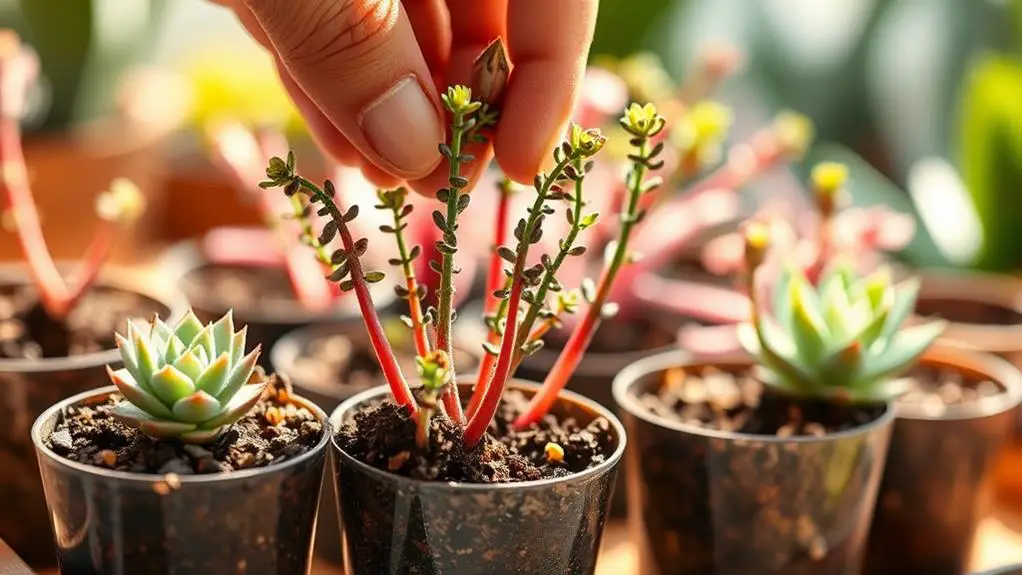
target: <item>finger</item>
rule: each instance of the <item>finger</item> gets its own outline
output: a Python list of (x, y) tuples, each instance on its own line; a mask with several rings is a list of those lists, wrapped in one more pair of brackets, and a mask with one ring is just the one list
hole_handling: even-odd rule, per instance
[(348, 166), (360, 165), (363, 157), (347, 139), (337, 129), (295, 81), (279, 61), (276, 66), (279, 78), (286, 91), (294, 103), (310, 132), (313, 139), (323, 152), (337, 161)]
[(438, 146), (443, 140), (439, 101), (407, 15), (398, 0), (245, 0), (266, 33), (280, 59), (294, 80), (338, 130), (372, 163), (395, 176), (412, 178), (426, 175), (441, 161)]
[(563, 135), (583, 77), (587, 53), (592, 40), (598, 5), (597, 0), (509, 0), (507, 35), (509, 56), (514, 68), (511, 74), (494, 143), (497, 160), (506, 175), (519, 182), (531, 182)]
[[(494, 38), (504, 36), (506, 28), (507, 0), (489, 0), (482, 2), (475, 0), (447, 0), (447, 9), (449, 13), (452, 40), (450, 57), (442, 88), (456, 84), (470, 85), (473, 62)], [(490, 144), (472, 144), (465, 147), (464, 151), (475, 158), (472, 162), (461, 166), (461, 175), (469, 179), (469, 190), (473, 187), (492, 158), (493, 154)], [(413, 190), (429, 195), (448, 184), (449, 167), (444, 161), (428, 177), (409, 182)]]
[(469, 85), (473, 62), (493, 40), (506, 35), (508, 0), (447, 0), (447, 7), (450, 15), (451, 41), (451, 53), (445, 80), (447, 85), (460, 84)]
[(407, 12), (418, 44), (429, 69), (434, 76), (441, 75), (446, 68), (451, 48), (451, 34), (449, 13), (443, 0), (403, 0), (402, 4)]

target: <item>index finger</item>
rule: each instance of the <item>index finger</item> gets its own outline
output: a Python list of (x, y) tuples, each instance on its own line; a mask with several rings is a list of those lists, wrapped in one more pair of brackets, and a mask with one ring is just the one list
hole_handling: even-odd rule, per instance
[(505, 174), (518, 182), (531, 182), (561, 138), (577, 97), (583, 76), (596, 22), (598, 0), (509, 0), (507, 27), (507, 40), (510, 59), (514, 66), (509, 81), (494, 142), (496, 158)]

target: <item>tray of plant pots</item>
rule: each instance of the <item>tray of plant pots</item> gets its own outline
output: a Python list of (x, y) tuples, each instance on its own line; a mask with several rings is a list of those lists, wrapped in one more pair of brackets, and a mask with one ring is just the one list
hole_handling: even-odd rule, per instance
[(54, 404), (37, 419), (32, 429), (62, 574), (67, 574), (265, 573), (305, 573), (309, 570), (319, 494), (331, 431), (324, 411), (294, 393), (286, 380), (265, 374), (256, 365), (259, 349), (246, 353), (245, 330), (235, 331), (230, 314), (204, 327), (190, 311), (174, 328), (155, 318), (148, 328), (129, 323), (127, 335), (117, 337), (124, 368), (107, 372), (114, 385), (81, 393)]
[(776, 280), (762, 274), (760, 266), (771, 244), (768, 225), (754, 220), (744, 226), (748, 290), (752, 300), (750, 321), (737, 327), (745, 352), (700, 360), (680, 351), (654, 356), (627, 367), (614, 382), (614, 392), (631, 445), (627, 458), (630, 523), (642, 574), (782, 574), (858, 575), (895, 418), (894, 400), (905, 384), (892, 378), (909, 369), (943, 330), (943, 323), (935, 322), (899, 329), (913, 307), (916, 291), (910, 281), (893, 286), (885, 269), (861, 279), (849, 260), (835, 259), (815, 287), (798, 265), (784, 266)]
[(922, 356), (920, 363), (908, 374), (909, 390), (896, 401), (897, 413), (889, 454), (870, 533), (863, 573), (870, 575), (893, 573), (924, 573), (936, 575), (955, 575), (966, 572), (973, 552), (978, 523), (992, 511), (993, 477), (997, 462), (1010, 439), (1022, 397), (1022, 376), (1015, 367), (995, 355), (942, 346), (939, 342)]
[[(363, 326), (359, 323), (324, 326), (310, 326), (288, 333), (276, 343), (271, 351), (271, 362), (276, 373), (288, 376), (298, 393), (314, 402), (329, 413), (352, 396), (385, 383), (385, 378), (376, 360), (373, 349)], [(336, 500), (332, 482), (324, 482), (316, 531), (316, 556), (336, 565), (341, 565), (340, 534), (337, 523)], [(407, 372), (415, 372), (415, 350), (411, 337), (400, 337), (404, 332), (404, 325), (398, 325), (389, 330), (399, 365)], [(455, 364), (464, 372), (477, 371), (481, 350), (475, 353), (456, 347)]]
[[(940, 317), (950, 321), (947, 330), (941, 339), (942, 344), (963, 349), (995, 354), (1022, 368), (1022, 302), (1018, 299), (1022, 289), (1022, 282), (1019, 278), (995, 274), (959, 271), (948, 272), (926, 271), (921, 275), (922, 283), (916, 313), (923, 317)], [(1011, 439), (1002, 452), (995, 476), (995, 495), (998, 500), (1015, 509), (1022, 509), (1022, 444), (1019, 439), (1022, 429), (1021, 416)]]
[(186, 307), (182, 296), (172, 293), (157, 293), (141, 282), (132, 282), (124, 270), (107, 268), (95, 284), (91, 284), (62, 319), (52, 319), (40, 303), (38, 288), (29, 280), (29, 272), (25, 266), (0, 265), (0, 387), (6, 400), (0, 403), (0, 498), (6, 510), (0, 514), (0, 535), (24, 560), (37, 567), (54, 565), (55, 559), (38, 466), (30, 436), (31, 422), (49, 406), (63, 398), (97, 386), (106, 381), (105, 365), (120, 362), (112, 335), (115, 328), (130, 318), (148, 319), (154, 315), (180, 317)]

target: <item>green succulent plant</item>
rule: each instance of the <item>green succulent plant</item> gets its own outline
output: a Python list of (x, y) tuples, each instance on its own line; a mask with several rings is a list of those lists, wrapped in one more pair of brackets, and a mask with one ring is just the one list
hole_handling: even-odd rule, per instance
[(814, 287), (798, 266), (785, 267), (773, 289), (771, 312), (769, 318), (758, 309), (753, 314), (753, 322), (741, 326), (739, 334), (743, 346), (769, 373), (764, 383), (787, 393), (829, 400), (862, 403), (886, 402), (905, 392), (907, 381), (896, 378), (911, 366), (945, 329), (946, 322), (938, 320), (902, 329), (902, 325), (914, 309), (920, 286), (916, 278), (892, 285), (890, 270), (883, 268), (866, 277), (857, 277), (848, 263), (837, 261), (821, 279), (818, 288)]
[(125, 368), (115, 370), (106, 366), (111, 379), (126, 400), (115, 404), (110, 413), (120, 421), (158, 439), (175, 438), (187, 443), (207, 443), (215, 440), (221, 431), (244, 416), (260, 398), (266, 382), (248, 384), (260, 352), (259, 347), (245, 355), (246, 327), (235, 332), (231, 311), (216, 322), (204, 326), (190, 310), (173, 329), (155, 317), (147, 334), (129, 319), (126, 337), (117, 333), (116, 340)]

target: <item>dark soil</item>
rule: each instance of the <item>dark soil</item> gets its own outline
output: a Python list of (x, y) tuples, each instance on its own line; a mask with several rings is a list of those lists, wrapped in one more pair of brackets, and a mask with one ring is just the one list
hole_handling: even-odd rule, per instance
[(926, 366), (918, 366), (911, 373), (912, 388), (899, 399), (900, 403), (918, 405), (928, 412), (940, 413), (948, 407), (964, 405), (1002, 393), (1004, 389), (1001, 385), (989, 379), (966, 379), (959, 370)]
[(127, 318), (148, 321), (153, 314), (167, 312), (162, 305), (139, 294), (107, 288), (94, 288), (89, 290), (64, 321), (55, 321), (46, 314), (38, 300), (33, 286), (7, 286), (0, 289), (0, 359), (31, 359), (74, 356), (113, 349), (115, 345), (112, 334), (124, 330)]
[(121, 399), (115, 394), (104, 403), (90, 406), (70, 406), (45, 443), (58, 455), (80, 463), (124, 471), (155, 474), (174, 473), (182, 475), (224, 472), (260, 467), (289, 460), (306, 453), (318, 443), (323, 433), (322, 425), (308, 409), (291, 401), (291, 385), (284, 379), (273, 376), (262, 398), (249, 414), (223, 433), (214, 443), (208, 446), (185, 445), (178, 442), (157, 440), (124, 425), (109, 414), (109, 408)]
[[(376, 468), (416, 479), (478, 483), (508, 483), (566, 476), (599, 465), (613, 452), (610, 424), (605, 418), (599, 418), (583, 428), (573, 418), (560, 421), (549, 415), (526, 431), (514, 431), (509, 424), (527, 405), (527, 398), (518, 391), (508, 391), (484, 440), (472, 449), (463, 449), (462, 428), (444, 416), (435, 416), (431, 422), (429, 447), (424, 451), (415, 444), (416, 423), (391, 401), (380, 402), (359, 411), (337, 431), (337, 439), (343, 450), (353, 457)], [(563, 448), (563, 461), (548, 461), (547, 446), (551, 442)]]
[(732, 373), (705, 367), (697, 373), (688, 373), (680, 367), (664, 371), (664, 379), (656, 393), (646, 393), (638, 398), (651, 413), (680, 423), (709, 429), (759, 435), (796, 436), (818, 436), (853, 428), (873, 421), (883, 413), (884, 407), (839, 406), (826, 403), (788, 398), (764, 392), (764, 386), (750, 370)]
[(1017, 325), (1022, 324), (1022, 313), (1010, 307), (984, 301), (976, 301), (964, 299), (940, 298), (932, 298), (920, 297), (916, 304), (916, 314), (926, 317), (939, 317), (949, 321), (959, 323), (989, 325)]
[(204, 307), (241, 310), (266, 309), (295, 305), (295, 299), (291, 285), (285, 271), (280, 268), (217, 264), (208, 264), (187, 273), (182, 283), (182, 287), (190, 301), (205, 301)]

